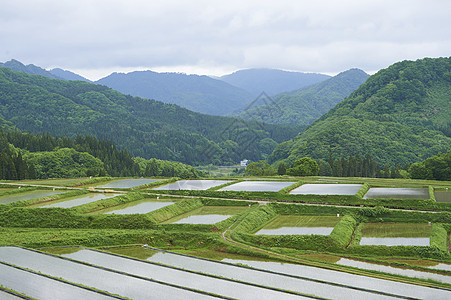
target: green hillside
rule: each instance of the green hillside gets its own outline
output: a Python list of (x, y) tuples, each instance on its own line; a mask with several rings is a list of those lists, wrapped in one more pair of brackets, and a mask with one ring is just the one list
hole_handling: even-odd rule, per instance
[(351, 69), (321, 82), (287, 93), (283, 93), (273, 98), (273, 102), (268, 104), (249, 109), (239, 114), (239, 117), (246, 119), (252, 119), (274, 124), (308, 125), (325, 113), (343, 99), (348, 96), (370, 77), (360, 69)]
[(172, 160), (193, 164), (202, 163), (225, 163), (236, 162), (243, 158), (258, 160), (268, 156), (277, 144), (294, 136), (298, 132), (296, 128), (248, 122), (231, 118), (211, 116), (193, 112), (175, 105), (124, 95), (107, 87), (79, 81), (52, 80), (42, 76), (33, 76), (0, 67), (0, 115), (21, 130), (38, 134), (48, 131), (51, 135), (74, 137), (78, 134), (95, 136), (113, 141), (121, 149), (127, 149), (134, 156)]
[(350, 154), (364, 156), (368, 154), (380, 163), (386, 163), (391, 165), (417, 162), (440, 152), (445, 152), (451, 148), (451, 140), (449, 134), (451, 87), (451, 58), (440, 58), (398, 62), (370, 77), (361, 87), (316, 121), (310, 125), (307, 130), (295, 138), (279, 145), (267, 160), (272, 163), (283, 160), (291, 162), (298, 158), (305, 156), (326, 159), (330, 157), (346, 157)]

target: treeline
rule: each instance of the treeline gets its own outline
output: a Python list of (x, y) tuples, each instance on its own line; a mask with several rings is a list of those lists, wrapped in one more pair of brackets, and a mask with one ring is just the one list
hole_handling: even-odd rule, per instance
[(37, 178), (41, 179), (48, 178), (59, 178), (93, 176), (111, 176), (115, 177), (154, 176), (193, 178), (202, 177), (203, 173), (190, 166), (181, 163), (159, 160), (146, 160), (139, 158), (135, 158), (126, 150), (118, 150), (115, 144), (108, 140), (87, 136), (78, 135), (73, 139), (66, 137), (53, 137), (47, 133), (37, 135), (15, 131), (4, 132), (0, 130), (0, 157), (1, 179), (7, 179), (16, 180)]
[(277, 173), (278, 175), (307, 176), (314, 176), (353, 177), (390, 178), (399, 178), (408, 177), (407, 170), (410, 168), (408, 164), (401, 166), (397, 165), (390, 167), (388, 165), (380, 166), (369, 154), (362, 158), (358, 155), (355, 156), (351, 155), (347, 158), (345, 157), (334, 159), (331, 155), (328, 161), (320, 159), (316, 161), (308, 157), (305, 157), (295, 161), (293, 164), (288, 164), (281, 162), (278, 166), (277, 171), (265, 162), (254, 163), (253, 162), (251, 171), (246, 170), (246, 174), (254, 175), (252, 171), (254, 168), (258, 166), (258, 170), (265, 175), (270, 175), (270, 173)]
[(451, 151), (448, 151), (446, 154), (440, 153), (425, 160), (419, 163), (415, 163), (410, 167), (409, 171), (411, 178), (418, 179), (449, 180), (447, 181), (451, 180)]
[(37, 152), (52, 151), (58, 148), (72, 148), (79, 152), (85, 152), (103, 161), (105, 174), (93, 174), (103, 176), (107, 174), (114, 177), (140, 176), (139, 166), (135, 163), (130, 153), (126, 150), (118, 150), (115, 144), (108, 140), (96, 138), (88, 135), (86, 136), (77, 135), (75, 139), (64, 137), (53, 137), (47, 133), (40, 135), (35, 135), (28, 133), (23, 133), (19, 131), (11, 131), (5, 134), (8, 142), (14, 145), (15, 147), (33, 152)]

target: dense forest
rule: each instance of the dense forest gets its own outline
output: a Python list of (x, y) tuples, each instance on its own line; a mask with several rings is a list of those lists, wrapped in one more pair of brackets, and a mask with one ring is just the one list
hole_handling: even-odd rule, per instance
[(451, 58), (439, 58), (400, 62), (378, 72), (371, 77), (346, 99), (341, 102), (309, 126), (305, 131), (295, 138), (278, 145), (267, 161), (272, 164), (281, 161), (292, 163), (297, 159), (306, 156), (327, 161), (331, 155), (335, 159), (351, 155), (365, 157), (369, 155), (379, 164), (392, 166), (409, 164), (421, 161), (438, 153), (448, 151), (451, 147), (449, 132), (451, 109), (449, 102), (451, 95)]
[(358, 69), (351, 69), (321, 82), (289, 92), (283, 93), (273, 97), (269, 103), (255, 107), (253, 106), (237, 115), (244, 119), (250, 119), (275, 124), (308, 125), (324, 114), (338, 103), (348, 96), (362, 84), (366, 81), (369, 75)]
[(88, 135), (114, 142), (118, 149), (127, 149), (132, 155), (148, 159), (153, 158), (176, 161), (192, 164), (200, 164), (211, 163), (220, 164), (235, 163), (244, 158), (255, 160), (265, 159), (273, 150), (278, 143), (291, 138), (299, 132), (299, 128), (291, 126), (271, 125), (253, 121), (247, 121), (231, 118), (205, 115), (193, 112), (175, 105), (165, 104), (158, 101), (124, 95), (107, 87), (80, 81), (53, 80), (42, 76), (32, 76), (5, 68), (0, 68), (0, 116), (9, 121), (21, 130), (37, 134), (47, 132), (55, 136), (66, 136), (75, 139), (77, 134), (84, 136)]
[(1, 179), (16, 180), (38, 178), (63, 178), (93, 176), (111, 176), (115, 177), (138, 176), (156, 176), (192, 178), (196, 178), (203, 175), (203, 173), (185, 164), (154, 159), (148, 160), (141, 158), (135, 158), (126, 150), (118, 150), (113, 142), (89, 136), (77, 135), (75, 139), (64, 137), (53, 137), (48, 134), (36, 135), (14, 131), (5, 132), (0, 130), (0, 159)]

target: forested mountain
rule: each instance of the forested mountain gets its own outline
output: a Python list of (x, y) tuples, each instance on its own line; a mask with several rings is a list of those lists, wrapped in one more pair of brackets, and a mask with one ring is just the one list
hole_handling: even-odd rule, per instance
[(193, 75), (188, 75), (181, 73), (159, 73), (151, 71), (138, 71), (125, 74), (123, 73), (114, 73), (95, 82), (104, 85), (121, 92), (125, 94), (151, 99), (156, 99), (165, 103), (176, 104), (185, 108), (198, 112), (215, 115), (225, 115), (237, 109), (242, 106), (252, 98), (250, 94), (243, 90), (222, 81), (205, 76)]
[(283, 93), (273, 97), (272, 101), (265, 105), (253, 107), (240, 113), (238, 116), (244, 119), (251, 119), (274, 124), (286, 124), (307, 125), (311, 123), (329, 110), (359, 87), (370, 76), (363, 71), (358, 69), (351, 69), (321, 82), (286, 93)]
[(231, 118), (205, 115), (193, 112), (175, 105), (165, 104), (158, 101), (125, 95), (104, 86), (78, 81), (53, 80), (40, 76), (32, 76), (5, 68), (0, 68), (0, 115), (21, 130), (38, 134), (45, 132), (58, 136), (66, 136), (74, 138), (77, 134), (88, 135), (113, 141), (119, 149), (128, 149), (133, 156), (174, 160), (191, 164), (204, 163), (227, 163), (236, 162), (243, 158), (258, 160), (269, 155), (277, 144), (294, 136), (299, 130), (293, 127), (247, 122)]
[(323, 81), (331, 77), (328, 75), (313, 73), (292, 72), (274, 69), (246, 69), (237, 71), (231, 74), (225, 75), (218, 78), (228, 83), (241, 88), (247, 91), (255, 98), (263, 92), (269, 95), (275, 95), (284, 92), (294, 90)]
[(64, 79), (60, 77), (47, 71), (46, 70), (32, 64), (26, 65), (25, 65), (20, 62), (16, 60), (13, 59), (9, 61), (4, 63), (0, 63), (0, 67), (8, 68), (15, 71), (18, 71), (26, 73), (30, 75), (41, 75), (51, 79)]
[(78, 136), (74, 139), (63, 137), (53, 137), (48, 134), (35, 135), (14, 130), (6, 132), (0, 129), (0, 179), (18, 180), (36, 178), (67, 178), (91, 176), (112, 176), (116, 177), (131, 176), (162, 176), (171, 177), (176, 176), (186, 178), (196, 178), (204, 174), (190, 166), (180, 163), (153, 159), (133, 158), (127, 150), (119, 150), (109, 141), (88, 136)]
[(271, 163), (282, 161), (291, 162), (304, 156), (328, 160), (330, 156), (336, 158), (357, 155), (363, 157), (368, 154), (379, 163), (392, 165), (417, 162), (436, 154), (451, 149), (451, 139), (449, 134), (451, 110), (450, 106), (451, 92), (451, 58), (428, 59), (400, 62), (380, 71), (371, 77), (347, 98), (309, 126), (307, 130), (295, 138), (279, 145), (267, 160)]
[(59, 68), (54, 68), (53, 70), (52, 68), (49, 72), (54, 75), (61, 79), (68, 80), (79, 80), (88, 82), (92, 82), (84, 77), (70, 71), (61, 69)]

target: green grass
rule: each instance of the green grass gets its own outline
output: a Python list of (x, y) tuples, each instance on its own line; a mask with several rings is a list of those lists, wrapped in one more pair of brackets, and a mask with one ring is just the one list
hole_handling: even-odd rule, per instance
[(37, 185), (58, 186), (70, 186), (73, 184), (86, 179), (88, 178), (70, 178), (68, 179), (52, 179), (34, 180), (30, 180), (12, 181), (11, 183), (29, 184), (33, 185)]
[(430, 237), (431, 228), (428, 224), (406, 223), (365, 223), (362, 229), (362, 237), (379, 237), (381, 238), (386, 237)]
[(246, 206), (205, 206), (198, 208), (183, 214), (179, 215), (164, 222), (161, 224), (166, 224), (175, 222), (183, 219), (193, 215), (235, 215), (243, 211), (249, 207)]
[(307, 215), (303, 216), (295, 215), (281, 215), (262, 228), (264, 229), (275, 229), (283, 227), (334, 227), (338, 222), (341, 218), (334, 216), (321, 216)]

